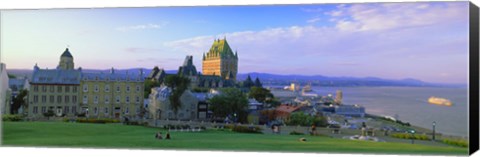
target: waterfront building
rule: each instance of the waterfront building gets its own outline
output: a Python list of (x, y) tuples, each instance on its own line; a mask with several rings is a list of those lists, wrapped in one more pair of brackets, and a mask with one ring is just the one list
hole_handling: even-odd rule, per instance
[(169, 98), (172, 93), (172, 91), (169, 87), (165, 86), (151, 88), (152, 92), (149, 96), (150, 101), (148, 111), (149, 109), (149, 114), (151, 119), (158, 120), (176, 119), (181, 120), (196, 120), (197, 118), (198, 101), (195, 97), (190, 90), (186, 90), (180, 97), (181, 106), (178, 110), (176, 116), (172, 108)]
[(203, 54), (202, 69), (203, 75), (210, 75), (219, 76), (223, 79), (230, 80), (236, 80), (237, 76), (238, 68), (238, 55), (236, 51), (234, 54), (228, 43), (225, 38), (221, 40), (219, 39), (214, 40), (214, 42), (208, 52)]
[(142, 72), (138, 73), (127, 72), (123, 73), (116, 72), (113, 68), (107, 73), (82, 73), (80, 84), (81, 89), (80, 94), (81, 101), (79, 105), (88, 118), (112, 118), (117, 119), (125, 117), (132, 118), (138, 118), (137, 116), (143, 107), (144, 103), (144, 78)]
[(289, 121), (290, 115), (294, 112), (298, 111), (305, 106), (299, 105), (293, 105), (283, 104), (274, 109), (275, 115), (277, 120), (281, 120), (285, 122)]
[(36, 65), (35, 65), (30, 83), (31, 89), (28, 94), (28, 117), (33, 118), (42, 118), (44, 113), (50, 110), (54, 111), (56, 116), (74, 116), (79, 113), (78, 107), (79, 105), (79, 91), (81, 72), (81, 68), (77, 69), (78, 70), (73, 69), (73, 57), (68, 48), (67, 48), (60, 57), (60, 62), (56, 69), (41, 69)]
[(365, 115), (365, 108), (359, 105), (338, 105), (340, 106), (335, 106), (335, 114), (347, 116), (358, 117), (364, 117)]
[(341, 90), (337, 90), (336, 92), (335, 101), (334, 99), (335, 104), (340, 105), (342, 104), (343, 94)]
[(10, 107), (9, 109), (10, 104), (10, 100), (11, 96), (10, 97), (11, 92), (8, 85), (9, 81), (8, 74), (6, 68), (6, 64), (2, 63), (0, 63), (0, 112), (1, 114), (5, 114), (9, 113)]

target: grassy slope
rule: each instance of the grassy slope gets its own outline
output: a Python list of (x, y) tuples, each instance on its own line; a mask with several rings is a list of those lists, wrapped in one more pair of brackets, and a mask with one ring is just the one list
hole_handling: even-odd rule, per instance
[[(373, 153), (388, 154), (392, 153), (399, 154), (445, 154), (466, 155), (468, 150), (466, 148), (452, 147), (437, 147), (397, 143), (388, 143), (344, 140), (327, 137), (295, 136), (287, 135), (253, 134), (247, 134), (235, 133), (227, 131), (210, 131), (190, 133), (180, 132), (171, 132), (173, 140), (156, 140), (153, 135), (160, 129), (137, 126), (126, 126), (119, 124), (87, 124), (71, 123), (49, 122), (3, 122), (3, 144), (10, 146), (38, 146), (71, 147), (120, 148), (159, 149), (210, 150), (264, 151), (301, 152), (352, 152)], [(297, 140), (302, 137), (306, 137), (308, 141), (303, 143)], [(164, 135), (166, 130), (161, 130)]]

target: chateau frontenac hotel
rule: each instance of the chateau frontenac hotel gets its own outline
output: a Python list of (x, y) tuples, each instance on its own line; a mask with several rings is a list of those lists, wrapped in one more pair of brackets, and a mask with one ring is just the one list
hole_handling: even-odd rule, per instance
[[(223, 39), (218, 39), (214, 40), (213, 44), (208, 52), (203, 54), (202, 65), (202, 73), (197, 72), (195, 65), (193, 65), (193, 56), (187, 56), (185, 60), (183, 65), (179, 67), (178, 74), (191, 79), (191, 88), (198, 87), (214, 88), (223, 87), (230, 87), (235, 85), (235, 83), (238, 71), (238, 54), (233, 52), (228, 43), (226, 39)], [(156, 80), (162, 82), (166, 75), (163, 69), (160, 69), (156, 66), (151, 72), (147, 78), (148, 79)]]

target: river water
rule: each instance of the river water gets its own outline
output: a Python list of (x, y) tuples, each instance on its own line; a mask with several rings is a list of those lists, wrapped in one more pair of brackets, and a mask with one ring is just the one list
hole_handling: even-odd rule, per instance
[[(424, 87), (321, 87), (315, 86), (311, 88), (317, 93), (323, 96), (331, 94), (335, 97), (336, 90), (342, 90), (343, 94), (343, 104), (358, 104), (365, 107), (367, 113), (386, 116), (393, 116), (398, 115), (398, 120), (409, 122), (414, 125), (426, 128), (432, 129), (432, 122), (436, 121), (436, 131), (444, 134), (460, 136), (468, 136), (468, 113), (467, 98), (468, 92), (466, 88), (446, 88)], [(442, 97), (450, 100), (454, 103), (451, 107), (429, 104), (427, 101), (430, 96)]]

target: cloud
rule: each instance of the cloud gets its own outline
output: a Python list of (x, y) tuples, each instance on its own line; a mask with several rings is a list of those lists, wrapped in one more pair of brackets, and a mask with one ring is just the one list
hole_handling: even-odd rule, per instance
[(321, 18), (317, 17), (315, 18), (314, 18), (307, 20), (307, 23), (315, 23), (321, 20)]
[(123, 26), (115, 28), (115, 30), (123, 32), (131, 31), (136, 30), (154, 29), (159, 29), (167, 25), (169, 23), (167, 22), (163, 22), (159, 24), (145, 24), (139, 25), (127, 26)]
[(331, 11), (325, 12), (326, 15), (330, 15), (332, 17), (332, 21), (338, 21), (337, 28), (344, 31), (359, 31), (382, 30), (426, 26), (436, 24), (449, 23), (459, 21), (467, 21), (469, 16), (465, 16), (466, 10), (468, 3), (463, 2), (457, 3), (420, 3), (375, 3), (367, 5), (363, 4), (344, 5), (336, 7), (338, 8)]
[[(256, 31), (250, 30), (194, 37), (164, 43), (164, 46), (170, 47), (173, 51), (187, 52), (196, 58), (200, 58), (203, 52), (208, 51), (214, 39), (226, 37), (233, 50), (238, 50), (240, 68), (240, 72), (280, 72), (311, 74), (318, 74), (344, 76), (366, 76), (389, 77), (394, 75), (399, 78), (412, 77), (424, 80), (437, 79), (440, 68), (452, 70), (466, 68), (468, 64), (447, 64), (452, 60), (465, 60), (468, 54), (468, 20), (466, 16), (468, 12), (468, 3), (422, 3), (403, 3), (387, 4), (381, 3), (379, 4), (359, 4), (338, 6), (334, 11), (338, 11), (342, 13), (332, 13), (331, 18), (336, 19), (332, 26), (295, 26), (272, 28)], [(456, 76), (467, 75), (462, 73), (456, 72)], [(336, 70), (325, 70), (334, 66)], [(357, 70), (353, 71), (351, 66), (355, 66)], [(298, 67), (305, 67), (297, 71)], [(450, 81), (456, 78), (449, 78)], [(348, 57), (349, 62), (345, 62)], [(457, 81), (463, 79), (459, 77)]]
[(129, 48), (125, 48), (124, 50), (129, 53), (147, 53), (162, 52), (162, 50), (161, 49), (149, 48), (141, 48), (135, 47), (131, 47)]

